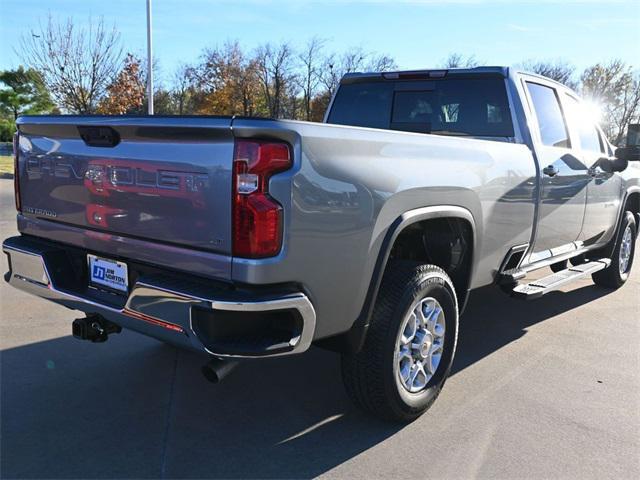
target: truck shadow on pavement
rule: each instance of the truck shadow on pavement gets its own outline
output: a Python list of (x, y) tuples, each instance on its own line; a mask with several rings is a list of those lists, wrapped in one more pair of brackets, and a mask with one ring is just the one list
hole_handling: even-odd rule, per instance
[[(203, 358), (128, 332), (98, 346), (65, 337), (5, 350), (1, 355), (1, 478), (176, 478), (214, 477), (233, 478), (305, 478), (317, 476), (345, 462), (408, 427), (380, 422), (357, 411), (347, 398), (341, 386), (339, 356), (316, 349), (298, 357), (246, 362), (218, 386), (207, 383), (200, 373)], [(453, 375), (526, 334), (526, 328), (603, 296), (609, 292), (589, 285), (566, 293), (553, 293), (531, 304), (511, 299), (494, 287), (475, 291), (462, 321)]]

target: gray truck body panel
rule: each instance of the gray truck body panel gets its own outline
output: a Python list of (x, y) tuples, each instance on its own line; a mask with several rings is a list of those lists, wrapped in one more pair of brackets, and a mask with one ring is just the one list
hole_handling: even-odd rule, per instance
[(233, 280), (254, 284), (264, 284), (294, 281), (306, 286), (318, 314), (317, 331), (319, 339), (345, 330), (345, 317), (352, 323), (360, 314), (385, 235), (392, 224), (405, 213), (431, 206), (463, 208), (473, 218), (477, 234), (473, 288), (491, 283), (505, 254), (504, 246), (529, 242), (534, 218), (536, 167), (527, 146), (517, 144), (361, 128), (282, 121), (261, 122), (237, 120), (233, 127), (235, 135), (276, 137), (290, 141), (294, 148), (294, 157), (301, 159), (300, 168), (272, 180), (272, 194), (288, 211), (286, 244), (279, 256), (268, 260), (233, 259)]
[[(18, 122), (20, 133), (20, 176), (23, 211), (18, 216), (19, 232), (97, 252), (235, 284), (258, 286), (294, 284), (308, 297), (315, 310), (315, 341), (348, 331), (366, 308), (367, 295), (375, 281), (376, 267), (388, 253), (385, 239), (394, 234), (393, 229), (417, 219), (451, 216), (469, 222), (475, 234), (469, 289), (493, 283), (510, 248), (526, 245), (525, 267), (575, 250), (600, 248), (612, 239), (626, 195), (640, 190), (640, 166), (635, 161), (622, 173), (590, 175), (588, 161), (575, 152), (541, 149), (539, 134), (529, 128), (535, 121), (523, 81), (527, 79), (565, 89), (552, 81), (500, 68), (485, 73), (504, 75), (515, 136), (497, 141), (304, 122), (215, 117), (182, 118), (160, 117), (22, 117)], [(277, 256), (265, 259), (234, 258), (231, 253), (231, 188), (233, 141), (238, 138), (281, 139), (292, 145), (293, 168), (270, 178), (270, 193), (284, 208), (283, 248)], [(85, 185), (87, 168), (100, 164), (122, 166), (122, 189), (109, 193), (108, 207), (123, 212), (108, 227), (90, 223), (92, 195), (98, 195)], [(120, 134), (121, 142), (113, 148), (89, 147), (78, 136), (77, 125), (109, 126)], [(541, 175), (542, 169), (552, 162), (567, 166), (567, 155), (577, 155), (580, 166), (568, 175), (561, 174), (553, 181)], [(136, 168), (147, 169), (147, 181), (156, 183), (152, 198), (127, 175)]]

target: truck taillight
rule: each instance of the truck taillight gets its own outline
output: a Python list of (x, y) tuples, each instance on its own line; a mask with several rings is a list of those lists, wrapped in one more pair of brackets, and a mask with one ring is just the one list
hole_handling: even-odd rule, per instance
[(13, 137), (13, 145), (14, 167), (14, 186), (15, 204), (17, 212), (21, 212), (21, 206), (19, 186), (20, 186), (19, 179), (19, 132), (16, 132)]
[(268, 194), (269, 178), (274, 174), (289, 169), (292, 164), (289, 145), (281, 142), (238, 139), (235, 143), (233, 170), (233, 256), (249, 258), (263, 258), (277, 255), (282, 245), (282, 225), (283, 219), (282, 206)]

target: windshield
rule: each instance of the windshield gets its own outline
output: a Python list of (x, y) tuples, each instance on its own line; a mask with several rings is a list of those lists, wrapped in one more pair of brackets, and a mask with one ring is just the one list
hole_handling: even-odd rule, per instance
[(327, 123), (427, 133), (435, 133), (444, 135), (494, 137), (509, 137), (514, 136), (504, 79), (497, 77), (451, 78), (423, 81), (382, 81), (360, 82), (341, 85), (336, 96)]

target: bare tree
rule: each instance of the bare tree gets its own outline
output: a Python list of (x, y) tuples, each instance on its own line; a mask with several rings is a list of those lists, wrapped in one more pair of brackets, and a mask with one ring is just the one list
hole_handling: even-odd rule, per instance
[(394, 59), (388, 55), (367, 53), (360, 47), (354, 47), (349, 49), (341, 55), (331, 54), (325, 58), (320, 76), (320, 81), (325, 89), (324, 95), (329, 94), (329, 98), (334, 93), (339, 84), (341, 79), (345, 74), (364, 71), (379, 72), (392, 70), (398, 68)]
[(569, 63), (563, 60), (557, 60), (537, 61), (527, 60), (521, 64), (521, 69), (544, 76), (563, 84), (573, 89), (578, 89), (578, 84), (574, 79), (575, 67)]
[(321, 120), (332, 95), (344, 74), (357, 71), (385, 71), (397, 68), (394, 59), (390, 56), (364, 52), (363, 48), (353, 48), (340, 55), (333, 54), (326, 56), (324, 52), (325, 40), (315, 37), (310, 39), (301, 51), (295, 51), (286, 43), (261, 45), (248, 56), (238, 42), (227, 42), (221, 47), (205, 49), (196, 65), (189, 67), (183, 66), (177, 71), (173, 84), (173, 97), (176, 111), (181, 112), (231, 114), (242, 114), (248, 116), (266, 116), (277, 118), (303, 119), (313, 121)]
[(639, 120), (640, 114), (640, 78), (637, 73), (634, 75), (630, 66), (626, 65), (621, 59), (611, 60), (608, 64), (597, 64), (586, 69), (582, 75), (582, 95), (602, 107), (603, 119), (602, 127), (613, 144), (620, 145), (624, 139), (629, 124)]
[(449, 55), (441, 64), (441, 68), (471, 68), (475, 67), (479, 65), (479, 63), (474, 55), (470, 55), (466, 56), (460, 53), (454, 52)]
[(188, 112), (187, 104), (192, 87), (193, 67), (185, 64), (180, 64), (174, 73), (172, 95), (176, 103), (178, 115), (182, 115)]
[(374, 55), (370, 56), (367, 66), (367, 70), (374, 72), (382, 72), (394, 70), (398, 68), (398, 67), (395, 61), (391, 56), (384, 54)]
[(339, 83), (342, 75), (342, 71), (338, 60), (336, 54), (331, 54), (324, 59), (320, 75), (320, 81), (329, 96), (333, 94)]
[(259, 95), (258, 66), (255, 59), (250, 59), (244, 64), (243, 73), (239, 80), (238, 85), (242, 101), (243, 115), (246, 116), (254, 116), (260, 114)]
[(280, 118), (286, 115), (285, 110), (286, 105), (285, 98), (285, 94), (290, 93), (292, 86), (291, 84), (295, 82), (295, 73), (293, 69), (293, 51), (288, 43), (283, 43), (275, 47), (268, 43), (259, 47), (256, 52), (255, 61), (259, 80), (261, 84), (265, 100), (270, 117), (276, 118)]
[(368, 55), (361, 47), (355, 47), (349, 49), (344, 53), (342, 54), (341, 61), (341, 68), (343, 75), (349, 73), (363, 71), (368, 69), (365, 67)]
[(625, 86), (623, 90), (621, 106), (614, 119), (617, 132), (616, 136), (613, 141), (614, 145), (622, 146), (623, 139), (627, 137), (630, 123), (640, 123), (640, 75), (636, 75)]
[(312, 117), (312, 100), (315, 95), (321, 76), (321, 52), (324, 46), (325, 41), (314, 35), (308, 42), (304, 50), (299, 55), (299, 59), (304, 69), (299, 77), (300, 84), (303, 94), (302, 100), (305, 120), (310, 121)]
[(114, 28), (106, 30), (102, 17), (95, 25), (90, 18), (87, 27), (76, 27), (70, 18), (63, 23), (56, 23), (50, 15), (45, 26), (40, 25), (38, 30), (30, 32), (21, 38), (18, 53), (26, 64), (42, 73), (44, 81), (57, 104), (65, 110), (74, 113), (91, 113), (95, 111), (98, 104), (105, 94), (107, 88), (114, 80), (120, 69), (123, 57), (119, 34)]

